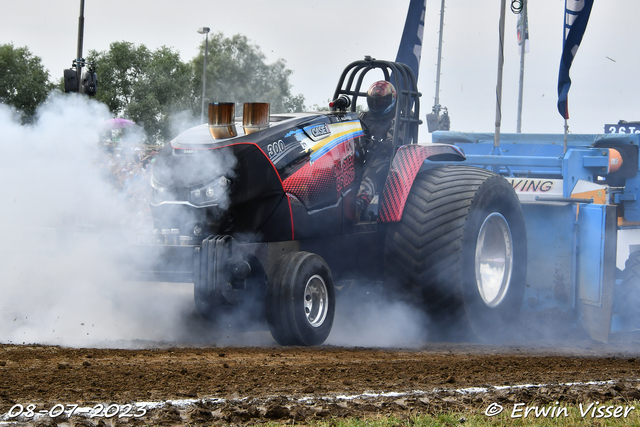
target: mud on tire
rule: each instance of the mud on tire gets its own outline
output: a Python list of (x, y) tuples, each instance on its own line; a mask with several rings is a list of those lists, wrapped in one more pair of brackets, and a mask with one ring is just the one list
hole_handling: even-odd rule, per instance
[(400, 222), (391, 224), (387, 233), (385, 249), (385, 267), (388, 275), (401, 284), (407, 291), (422, 294), (424, 306), (430, 318), (429, 336), (434, 339), (468, 339), (470, 329), (483, 341), (493, 341), (505, 333), (520, 309), (525, 288), (527, 253), (526, 232), (522, 209), (513, 188), (505, 179), (494, 173), (483, 169), (463, 166), (450, 166), (425, 171), (418, 174), (411, 189)]

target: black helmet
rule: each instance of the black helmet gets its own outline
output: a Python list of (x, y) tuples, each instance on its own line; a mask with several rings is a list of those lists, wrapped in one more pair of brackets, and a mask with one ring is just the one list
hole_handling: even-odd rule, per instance
[(371, 114), (375, 117), (380, 117), (390, 112), (394, 108), (396, 101), (396, 91), (393, 85), (387, 81), (377, 81), (370, 86), (367, 93), (367, 103)]

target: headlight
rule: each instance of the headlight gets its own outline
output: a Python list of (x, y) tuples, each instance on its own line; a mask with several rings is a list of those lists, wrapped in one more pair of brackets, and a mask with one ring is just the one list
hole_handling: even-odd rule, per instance
[(210, 206), (216, 204), (226, 192), (231, 182), (228, 178), (222, 176), (204, 186), (197, 187), (191, 190), (189, 194), (189, 200), (193, 205), (200, 206)]

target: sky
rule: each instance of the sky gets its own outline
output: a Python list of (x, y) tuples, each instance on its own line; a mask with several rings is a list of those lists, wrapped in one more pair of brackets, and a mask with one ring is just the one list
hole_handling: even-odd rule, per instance
[[(394, 60), (410, 0), (271, 0), (248, 0), (224, 1), (184, 0), (180, 2), (161, 0), (85, 0), (84, 52), (108, 49), (110, 43), (123, 40), (154, 49), (164, 45), (178, 50), (184, 62), (192, 59), (204, 37), (196, 29), (205, 26), (226, 36), (244, 34), (265, 53), (268, 63), (283, 58), (293, 73), (290, 79), (294, 94), (304, 94), (307, 106), (325, 104), (333, 92), (341, 72), (347, 64), (368, 55), (378, 59)], [(640, 120), (640, 113), (636, 107), (640, 86), (635, 83), (640, 57), (634, 52), (640, 38), (636, 25), (640, 3), (620, 0), (596, 1), (586, 33), (571, 69), (572, 86), (569, 95), (569, 130), (573, 133), (603, 133), (604, 124)], [(493, 132), (496, 114), (499, 1), (451, 0), (446, 4), (440, 96), (440, 103), (449, 109), (452, 130), (483, 132)], [(564, 0), (536, 0), (529, 3), (530, 52), (525, 55), (522, 131), (534, 133), (563, 133), (564, 120), (557, 111), (557, 78), (561, 52)], [(26, 46), (41, 59), (53, 78), (58, 79), (76, 56), (80, 0), (0, 0), (0, 43), (12, 43), (17, 47)], [(516, 36), (517, 16), (507, 9), (501, 132), (516, 132), (520, 59)], [(421, 109), (425, 114), (432, 109), (435, 87), (440, 1), (428, 0), (420, 74), (418, 85), (423, 95)], [(431, 139), (423, 125), (419, 141), (426, 142)]]

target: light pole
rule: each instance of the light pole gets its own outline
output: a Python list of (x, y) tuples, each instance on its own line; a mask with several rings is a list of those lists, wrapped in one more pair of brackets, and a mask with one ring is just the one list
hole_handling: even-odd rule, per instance
[(80, 93), (80, 89), (82, 85), (82, 72), (83, 62), (82, 58), (83, 52), (83, 44), (84, 22), (84, 0), (81, 0), (80, 5), (80, 13), (78, 27), (77, 55), (76, 69), (77, 83), (77, 92)]
[(196, 31), (201, 34), (205, 34), (205, 52), (204, 56), (203, 75), (202, 103), (201, 118), (200, 123), (204, 123), (205, 101), (206, 75), (207, 62), (208, 46), (208, 34), (211, 28), (205, 27), (201, 27)]

